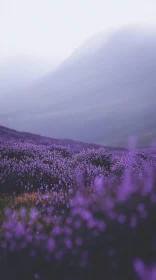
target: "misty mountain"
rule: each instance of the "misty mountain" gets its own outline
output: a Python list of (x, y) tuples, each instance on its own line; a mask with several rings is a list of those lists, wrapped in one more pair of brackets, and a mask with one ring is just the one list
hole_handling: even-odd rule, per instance
[(12, 104), (11, 111), (0, 115), (1, 123), (7, 120), (7, 125), (20, 129), (58, 138), (69, 138), (82, 141), (93, 142), (100, 144), (118, 146), (125, 146), (129, 136), (137, 134), (140, 138), (140, 145), (149, 145), (156, 137), (156, 117), (155, 113), (156, 103), (156, 56), (155, 52), (156, 46), (156, 31), (147, 28), (139, 27), (126, 27), (108, 34), (99, 34), (78, 48), (68, 59), (58, 66), (54, 72), (37, 81), (32, 87), (28, 88), (23, 92), (24, 100), (20, 99)]

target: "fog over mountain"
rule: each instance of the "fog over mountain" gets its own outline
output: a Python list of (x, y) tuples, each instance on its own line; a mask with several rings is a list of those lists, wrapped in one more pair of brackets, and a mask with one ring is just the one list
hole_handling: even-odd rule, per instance
[(8, 105), (7, 110), (2, 110), (0, 114), (0, 122), (16, 129), (29, 131), (35, 133), (39, 133), (46, 136), (61, 138), (70, 138), (76, 140), (116, 146), (125, 146), (129, 136), (136, 134), (140, 137), (140, 145), (149, 145), (156, 137), (156, 117), (155, 113), (156, 103), (156, 31), (148, 28), (128, 26), (111, 32), (107, 34), (99, 34), (92, 38), (78, 49), (65, 61), (58, 66), (54, 72), (49, 74), (21, 92), (21, 97)]
[(60, 62), (56, 60), (58, 59), (42, 58), (36, 57), (29, 55), (17, 55), (13, 56), (3, 58), (0, 58), (0, 93), (4, 92), (17, 90), (18, 88), (23, 87), (36, 80), (43, 76), (50, 71), (54, 70), (54, 69), (59, 63)]

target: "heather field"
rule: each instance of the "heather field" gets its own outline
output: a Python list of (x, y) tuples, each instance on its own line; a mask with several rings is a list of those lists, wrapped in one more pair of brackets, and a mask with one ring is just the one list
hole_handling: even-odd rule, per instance
[(128, 151), (120, 150), (111, 150), (103, 147), (89, 148), (79, 146), (79, 149), (68, 145), (33, 143), (23, 142), (16, 140), (12, 141), (1, 139), (0, 144), (0, 280), (52, 280), (104, 280), (156, 280), (156, 274), (156, 158), (155, 151), (151, 149), (143, 149), (139, 151), (132, 148)]

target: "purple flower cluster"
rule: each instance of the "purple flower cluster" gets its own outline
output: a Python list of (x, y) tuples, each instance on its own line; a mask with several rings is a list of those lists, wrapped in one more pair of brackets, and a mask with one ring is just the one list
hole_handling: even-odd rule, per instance
[(156, 250), (156, 191), (155, 187), (156, 181), (155, 173), (156, 169), (156, 159), (154, 154), (137, 152), (118, 155), (111, 154), (105, 149), (82, 151), (78, 154), (73, 152), (70, 148), (46, 146), (22, 143), (13, 143), (5, 142), (0, 144), (0, 192), (7, 191), (25, 192), (38, 190), (38, 199), (35, 207), (29, 210), (23, 207), (18, 211), (6, 209), (5, 214), (6, 218), (2, 225), (1, 242), (1, 249), (5, 251), (6, 264), (0, 267), (5, 279), (38, 279), (42, 280), (59, 279), (100, 279), (123, 280), (127, 279), (138, 280), (155, 280)]

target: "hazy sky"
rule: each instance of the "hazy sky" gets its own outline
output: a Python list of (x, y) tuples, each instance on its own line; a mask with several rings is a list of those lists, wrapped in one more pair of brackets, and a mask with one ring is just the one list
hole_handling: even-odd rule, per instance
[(87, 38), (99, 32), (106, 30), (111, 27), (117, 27), (129, 23), (156, 23), (156, 0), (0, 0), (0, 55), (1, 57), (19, 54), (30, 54), (40, 56), (58, 57), (62, 59), (66, 57)]

